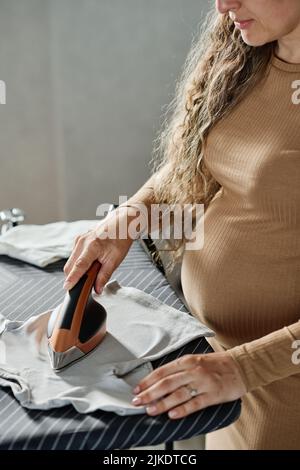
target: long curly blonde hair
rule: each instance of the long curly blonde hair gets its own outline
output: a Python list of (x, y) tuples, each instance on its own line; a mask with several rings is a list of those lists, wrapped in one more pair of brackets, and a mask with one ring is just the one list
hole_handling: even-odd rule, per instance
[[(208, 15), (200, 32), (200, 36), (193, 41), (193, 45), (184, 65), (182, 74), (176, 86), (175, 97), (167, 108), (163, 123), (163, 127), (159, 134), (152, 156), (153, 172), (160, 175), (154, 187), (154, 197), (157, 202), (171, 205), (176, 204), (203, 204), (205, 210), (221, 186), (212, 176), (203, 162), (203, 151), (208, 134), (214, 125), (234, 108), (255, 86), (264, 76), (275, 48), (274, 42), (258, 47), (251, 47), (245, 43), (228, 14), (222, 15), (213, 10)], [(182, 255), (186, 241), (184, 236), (175, 247), (163, 248), (171, 252), (171, 262), (167, 268), (171, 270)]]

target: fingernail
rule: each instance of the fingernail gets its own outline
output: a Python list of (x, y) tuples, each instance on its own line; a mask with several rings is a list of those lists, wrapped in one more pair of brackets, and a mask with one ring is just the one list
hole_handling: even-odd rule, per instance
[(133, 393), (138, 394), (140, 391), (140, 387), (138, 386), (136, 386), (133, 391)]
[(150, 406), (146, 408), (147, 413), (152, 414), (157, 412), (157, 407), (153, 406)]
[(178, 416), (178, 412), (177, 412), (173, 410), (169, 412), (168, 415), (170, 418), (174, 418)]
[(69, 281), (65, 281), (64, 285), (63, 283), (63, 288), (67, 290), (68, 290), (71, 284)]
[(138, 405), (142, 403), (142, 402), (141, 398), (136, 397), (134, 398), (133, 398), (132, 402), (134, 405)]

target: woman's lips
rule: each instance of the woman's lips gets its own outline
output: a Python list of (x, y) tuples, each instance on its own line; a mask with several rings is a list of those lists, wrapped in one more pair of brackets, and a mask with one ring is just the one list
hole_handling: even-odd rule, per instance
[(240, 21), (235, 21), (234, 23), (237, 28), (242, 30), (247, 29), (250, 27), (254, 20), (250, 20), (252, 19), (248, 20)]

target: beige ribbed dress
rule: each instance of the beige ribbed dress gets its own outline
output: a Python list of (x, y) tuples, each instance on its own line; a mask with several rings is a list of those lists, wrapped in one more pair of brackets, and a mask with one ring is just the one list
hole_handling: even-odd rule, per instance
[[(184, 295), (192, 313), (216, 332), (216, 337), (208, 340), (216, 351), (228, 350), (238, 365), (248, 391), (242, 400), (242, 415), (233, 425), (207, 435), (207, 449), (300, 449), (300, 364), (292, 360), (294, 341), (300, 338), (300, 104), (296, 104), (300, 77), (300, 64), (289, 64), (273, 56), (264, 80), (226, 117), (216, 125), (210, 133), (205, 150), (205, 162), (212, 174), (222, 187), (211, 202), (204, 216), (204, 247), (199, 251), (185, 251), (182, 266), (182, 284)], [(131, 200), (150, 200), (151, 186), (148, 182)]]

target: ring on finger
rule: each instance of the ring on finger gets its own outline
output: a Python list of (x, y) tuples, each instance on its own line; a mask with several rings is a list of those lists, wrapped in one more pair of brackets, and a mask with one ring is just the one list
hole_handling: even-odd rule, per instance
[(185, 385), (185, 387), (187, 390), (189, 394), (190, 398), (193, 398), (199, 394), (199, 391), (195, 388), (189, 385)]

